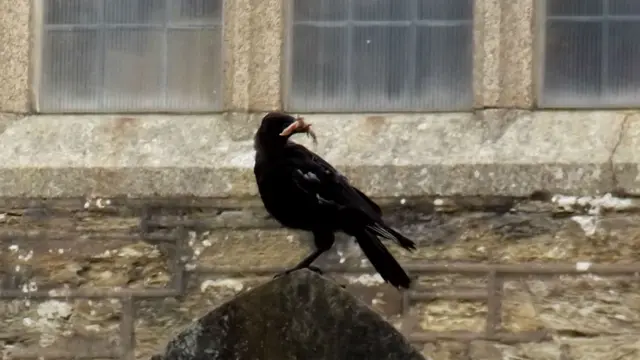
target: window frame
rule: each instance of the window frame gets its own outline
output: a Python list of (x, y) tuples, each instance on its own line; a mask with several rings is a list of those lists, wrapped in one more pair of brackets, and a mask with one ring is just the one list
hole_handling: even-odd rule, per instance
[[(475, 101), (476, 91), (474, 84), (476, 75), (474, 62), (476, 57), (475, 54), (477, 50), (475, 46), (475, 26), (476, 22), (475, 18), (477, 15), (475, 3), (480, 0), (472, 0), (471, 13), (471, 18), (468, 23), (471, 30), (470, 38), (471, 48), (469, 74), (469, 100), (467, 104), (461, 107), (441, 108), (417, 107), (410, 107), (403, 109), (386, 110), (382, 109), (366, 109), (361, 107), (322, 109), (304, 109), (293, 107), (292, 91), (293, 87), (293, 39), (294, 33), (293, 29), (295, 24), (294, 13), (294, 2), (297, 0), (284, 0), (283, 11), (283, 46), (280, 78), (282, 99), (280, 104), (284, 110), (295, 113), (308, 113), (337, 114), (360, 113), (383, 114), (408, 113), (449, 113), (472, 112), (476, 109)], [(350, 3), (352, 0), (343, 0)]]
[[(221, 46), (218, 53), (219, 61), (219, 66), (212, 70), (218, 77), (218, 96), (216, 101), (206, 108), (186, 108), (182, 109), (160, 108), (140, 108), (121, 110), (110, 108), (95, 108), (90, 110), (80, 109), (42, 109), (42, 78), (44, 65), (44, 42), (47, 32), (45, 17), (45, 2), (50, 0), (33, 0), (32, 7), (31, 24), (30, 28), (32, 36), (30, 55), (30, 69), (29, 74), (30, 94), (30, 108), (34, 113), (41, 114), (152, 114), (213, 114), (225, 112), (225, 93), (226, 89), (225, 72), (225, 61), (228, 49), (225, 43), (225, 28), (227, 0), (220, 0), (221, 8), (219, 24), (220, 31), (219, 36)], [(165, 0), (167, 4), (172, 0)]]
[[(567, 105), (549, 104), (548, 100), (545, 103), (545, 73), (547, 64), (545, 60), (546, 56), (547, 25), (548, 21), (547, 12), (547, 7), (548, 1), (562, 1), (560, 0), (536, 0), (534, 4), (534, 50), (535, 54), (533, 58), (534, 62), (534, 79), (535, 101), (535, 107), (542, 110), (569, 110), (573, 109), (580, 110), (623, 110), (632, 109), (640, 107), (640, 99), (634, 103), (619, 102), (615, 103), (601, 102), (586, 102), (582, 104), (574, 103), (568, 103)], [(638, 19), (640, 24), (640, 15)]]

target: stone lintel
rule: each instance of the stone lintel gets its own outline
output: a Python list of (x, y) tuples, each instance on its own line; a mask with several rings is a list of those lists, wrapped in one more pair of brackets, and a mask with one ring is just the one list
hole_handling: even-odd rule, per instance
[[(315, 148), (304, 135), (297, 138), (346, 173), (354, 184), (373, 197), (393, 197), (439, 195), (527, 196), (538, 190), (577, 195), (596, 195), (622, 189), (632, 193), (640, 192), (639, 170), (640, 124), (638, 113), (609, 111), (563, 111), (531, 112), (523, 110), (488, 110), (475, 113), (367, 115), (318, 114), (305, 116), (318, 132), (319, 144)], [(261, 114), (230, 115), (152, 115), (125, 117), (110, 115), (42, 115), (13, 118), (3, 122), (0, 135), (0, 196), (56, 197), (79, 196), (186, 196), (251, 198), (257, 195), (252, 169), (254, 156), (251, 140)]]

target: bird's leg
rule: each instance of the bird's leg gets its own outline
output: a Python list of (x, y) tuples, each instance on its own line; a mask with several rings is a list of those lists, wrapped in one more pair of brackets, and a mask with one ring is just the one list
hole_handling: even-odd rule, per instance
[(317, 249), (312, 253), (306, 257), (299, 263), (293, 267), (275, 275), (274, 278), (284, 275), (286, 275), (290, 273), (300, 269), (307, 268), (312, 271), (322, 274), (322, 272), (319, 268), (310, 265), (323, 253), (327, 250)]
[(301, 269), (306, 268), (317, 273), (322, 274), (322, 270), (316, 267), (311, 265), (319, 256), (330, 249), (333, 245), (335, 239), (334, 234), (330, 232), (324, 233), (314, 232), (314, 242), (316, 246), (316, 250), (306, 257), (299, 263), (295, 266), (280, 273), (275, 275), (274, 278), (284, 275), (286, 275), (294, 271)]

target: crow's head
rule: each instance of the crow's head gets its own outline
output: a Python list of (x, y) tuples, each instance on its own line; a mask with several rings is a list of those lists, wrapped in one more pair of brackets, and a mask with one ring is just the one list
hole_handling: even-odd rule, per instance
[(300, 117), (296, 118), (287, 114), (276, 112), (270, 112), (264, 117), (258, 130), (256, 136), (260, 141), (272, 143), (275, 142), (280, 142), (285, 143), (288, 138), (294, 134), (299, 133), (304, 133), (313, 138), (315, 143), (316, 139), (315, 133), (311, 129), (311, 124), (305, 122), (303, 118)]

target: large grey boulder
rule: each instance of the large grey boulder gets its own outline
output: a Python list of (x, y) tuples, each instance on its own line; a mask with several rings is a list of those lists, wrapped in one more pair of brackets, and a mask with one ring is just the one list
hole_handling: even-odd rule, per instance
[(371, 360), (384, 359), (425, 360), (395, 328), (374, 311), (333, 282), (307, 270), (299, 270), (287, 276), (280, 277), (235, 298), (212, 311), (190, 325), (169, 342), (163, 355), (156, 357), (165, 360), (288, 360), (292, 359), (311, 360)]

